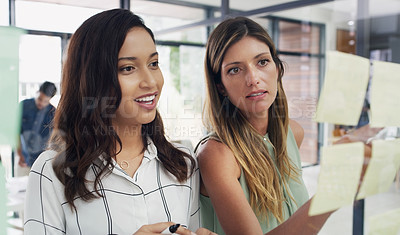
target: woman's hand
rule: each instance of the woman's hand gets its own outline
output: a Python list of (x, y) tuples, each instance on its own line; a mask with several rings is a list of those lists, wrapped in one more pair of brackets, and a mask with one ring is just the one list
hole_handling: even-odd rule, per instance
[[(176, 224), (172, 222), (161, 222), (159, 223), (152, 224), (146, 225), (144, 225), (135, 233), (132, 235), (152, 235), (163, 234), (162, 232), (170, 227), (171, 226)], [(218, 235), (204, 228), (199, 228), (195, 233), (181, 226), (179, 226), (177, 230), (176, 230), (174, 234), (187, 235)], [(171, 233), (166, 233), (169, 234)]]
[(196, 231), (196, 235), (219, 235), (217, 234), (212, 232), (207, 229), (203, 228), (200, 228)]

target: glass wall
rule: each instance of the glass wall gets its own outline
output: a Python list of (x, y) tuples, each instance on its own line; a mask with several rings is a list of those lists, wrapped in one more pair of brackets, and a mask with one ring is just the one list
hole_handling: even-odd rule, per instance
[[(52, 81), (59, 86), (61, 76), (62, 56), (66, 41), (81, 23), (92, 15), (105, 9), (116, 8), (123, 4), (142, 17), (147, 25), (154, 31), (160, 58), (160, 64), (165, 80), (164, 87), (158, 108), (163, 118), (168, 138), (172, 141), (179, 142), (193, 148), (205, 133), (202, 121), (202, 111), (205, 91), (203, 61), (207, 38), (213, 27), (220, 22), (222, 14), (243, 15), (248, 16), (266, 27), (274, 41), (281, 59), (285, 62), (285, 73), (283, 83), (288, 100), (290, 118), (299, 122), (304, 129), (305, 135), (300, 151), (303, 166), (304, 178), (311, 196), (316, 192), (321, 147), (329, 145), (346, 132), (355, 131), (354, 126), (346, 126), (344, 130), (337, 131), (333, 123), (319, 123), (314, 120), (318, 101), (326, 73), (326, 52), (331, 51), (338, 51), (361, 56), (369, 59), (371, 63), (376, 60), (400, 63), (400, 0), (345, 0), (325, 1), (321, 4), (313, 4), (318, 1), (270, 0), (271, 1), (241, 0), (229, 0), (229, 10), (221, 11), (221, 1), (207, 0), (169, 0), (165, 1), (147, 0), (101, 0), (97, 1), (75, 0), (0, 0), (0, 25), (9, 25), (8, 2), (15, 2), (15, 26), (26, 29), (28, 33), (21, 39), (20, 60), (20, 100), (34, 96), (40, 84), (45, 80)], [(365, 201), (365, 225), (353, 224), (353, 218), (360, 212), (353, 212), (353, 205), (344, 206), (334, 213), (319, 234), (354, 234), (352, 228), (370, 230), (368, 219), (375, 215), (393, 208), (399, 208), (399, 178), (387, 192), (368, 197)], [(389, 131), (380, 135), (388, 135), (392, 138), (400, 137), (395, 126)], [(56, 106), (59, 94), (52, 101)], [(368, 91), (365, 99), (369, 99)]]
[[(399, 46), (398, 32), (399, 26), (398, 3), (391, 1), (386, 1), (382, 4), (374, 0), (369, 0), (367, 19), (359, 19), (357, 12), (358, 0), (344, 0), (306, 6), (299, 6), (293, 9), (287, 6), (294, 2), (289, 0), (281, 1), (255, 2), (251, 4), (244, 4), (239, 1), (231, 0), (229, 12), (236, 14), (247, 14), (249, 10), (260, 17), (256, 20), (266, 21), (265, 17), (275, 17), (280, 19), (278, 24), (274, 26), (268, 23), (263, 23), (276, 41), (277, 47), (282, 57), (287, 63), (287, 72), (284, 80), (288, 94), (291, 112), (294, 118), (307, 128), (305, 143), (314, 143), (309, 146), (304, 145), (301, 150), (303, 161), (309, 163), (315, 162), (318, 152), (310, 153), (311, 149), (316, 150), (318, 143), (326, 144), (333, 127), (328, 125), (323, 135), (318, 135), (324, 131), (316, 127), (316, 123), (307, 123), (299, 117), (304, 115), (316, 101), (324, 74), (322, 61), (326, 50), (339, 50), (354, 54), (357, 42), (355, 35), (360, 22), (368, 22), (368, 28), (366, 32), (369, 53), (374, 56), (378, 54), (387, 61), (399, 62)], [(129, 0), (131, 10), (143, 17), (147, 25), (152, 28), (160, 45), (169, 46), (180, 49), (173, 49), (170, 55), (180, 54), (182, 50), (180, 45), (195, 44), (204, 47), (210, 28), (219, 21), (206, 21), (211, 17), (219, 17), (221, 13), (219, 2), (202, 0), (184, 1), (153, 1)], [(39, 1), (21, 0), (15, 0), (15, 18), (16, 26), (26, 29), (47, 32), (62, 32), (71, 33), (88, 17), (102, 10), (118, 7), (124, 1), (61, 1), (43, 0)], [(4, 25), (8, 24), (8, 1), (0, 1), (1, 9), (7, 14), (1, 14), (0, 23)], [(170, 79), (177, 83), (177, 78), (181, 76), (181, 68), (172, 71)], [(306, 100), (306, 108), (294, 106), (301, 100)], [(61, 41), (61, 51), (66, 43)], [(261, 9), (265, 10), (265, 14), (256, 11)], [(324, 32), (320, 31), (322, 24)], [(199, 60), (196, 65), (203, 63)], [(308, 137), (313, 141), (307, 141)], [(321, 48), (322, 43), (325, 47)]]

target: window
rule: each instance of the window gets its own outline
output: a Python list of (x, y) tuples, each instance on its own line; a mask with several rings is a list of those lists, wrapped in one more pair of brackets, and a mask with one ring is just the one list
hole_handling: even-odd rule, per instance
[(164, 86), (159, 105), (160, 114), (162, 115), (167, 136), (173, 141), (181, 142), (193, 148), (205, 133), (202, 122), (202, 106), (204, 98), (204, 89), (205, 91), (204, 81), (203, 60), (205, 51), (204, 47), (182, 46), (159, 46), (158, 49), (160, 56), (160, 64), (164, 77)]
[(9, 9), (8, 1), (0, 1), (0, 26), (8, 26), (9, 24), (9, 13), (8, 9)]
[(300, 150), (300, 155), (303, 163), (308, 163), (312, 164), (317, 162), (318, 156), (318, 124), (312, 121), (315, 114), (317, 105), (319, 89), (319, 59), (317, 58), (306, 56), (299, 56), (281, 55), (280, 57), (287, 65), (285, 68), (285, 74), (283, 77), (283, 84), (287, 98), (289, 109), (289, 117), (297, 121), (304, 128), (304, 138)]
[[(58, 88), (61, 78), (61, 59), (62, 55), (61, 50), (61, 38), (57, 37), (32, 35), (24, 35), (21, 37), (20, 50), (19, 79), (20, 83), (20, 90), (19, 99), (20, 101), (24, 99), (34, 97), (39, 89), (39, 86), (45, 81), (49, 81), (55, 83)], [(57, 106), (59, 98), (58, 93), (51, 101), (53, 105)]]
[[(205, 43), (207, 41), (205, 27), (195, 27), (193, 28), (175, 31), (173, 33), (163, 32), (163, 30), (186, 25), (200, 21), (205, 19), (205, 10), (198, 8), (177, 5), (157, 2), (148, 1), (132, 0), (131, 3), (131, 10), (136, 14), (137, 14), (144, 19), (145, 23), (155, 34), (157, 40), (185, 42)], [(175, 13), (179, 11), (179, 15)]]
[(318, 54), (320, 51), (319, 43), (320, 41), (320, 31), (318, 26), (314, 26), (308, 23), (295, 22), (285, 21), (279, 21), (279, 39), (278, 43), (280, 51), (293, 52), (307, 53)]
[[(91, 16), (103, 10), (101, 9), (63, 5), (38, 2), (16, 0), (15, 4), (16, 14), (15, 12), (16, 22), (16, 26), (20, 28), (46, 31), (63, 32), (72, 33), (87, 19)], [(117, 3), (110, 6), (118, 7), (118, 1), (111, 1)]]
[(321, 74), (320, 69), (321, 59), (323, 56), (321, 48), (322, 36), (321, 30), (324, 26), (317, 24), (312, 24), (307, 22), (288, 20), (278, 18), (274, 18), (272, 23), (275, 27), (274, 35), (277, 40), (277, 49), (280, 55), (281, 60), (286, 64), (283, 80), (283, 84), (288, 101), (289, 111), (289, 117), (297, 121), (304, 129), (305, 133), (303, 142), (300, 151), (301, 160), (305, 164), (314, 164), (318, 162), (318, 150), (319, 152), (318, 138), (319, 124), (313, 121), (316, 110), (319, 94), (320, 80)]

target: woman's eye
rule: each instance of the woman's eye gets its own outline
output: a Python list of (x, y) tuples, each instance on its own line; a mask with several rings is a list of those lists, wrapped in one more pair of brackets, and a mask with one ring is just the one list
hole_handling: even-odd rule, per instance
[(158, 68), (159, 66), (159, 62), (157, 61), (153, 61), (155, 62), (150, 63), (150, 67), (153, 67)]
[(266, 59), (262, 59), (264, 60), (261, 60), (258, 62), (260, 66), (266, 66), (267, 65), (269, 61)]
[(126, 66), (121, 68), (120, 67), (120, 71), (124, 71), (122, 72), (126, 71), (124, 72), (129, 72), (134, 70), (134, 67), (132, 66)]
[(237, 74), (239, 72), (239, 68), (237, 67), (233, 68), (232, 68), (228, 70), (228, 73), (231, 74)]

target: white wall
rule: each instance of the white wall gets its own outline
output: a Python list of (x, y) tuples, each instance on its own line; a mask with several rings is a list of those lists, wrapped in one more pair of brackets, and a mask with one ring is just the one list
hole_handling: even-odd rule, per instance
[(9, 11), (8, 13), (9, 7), (8, 0), (0, 0), (0, 26), (8, 26), (9, 24)]

